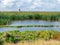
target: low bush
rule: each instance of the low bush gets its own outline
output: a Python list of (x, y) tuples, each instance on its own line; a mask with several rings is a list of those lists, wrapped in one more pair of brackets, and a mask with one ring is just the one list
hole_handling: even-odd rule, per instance
[[(60, 40), (60, 37), (59, 37), (60, 35), (57, 35), (58, 32), (57, 31), (51, 30), (49, 31), (49, 30), (45, 30), (45, 31), (23, 31), (23, 32), (21, 32), (16, 30), (16, 31), (9, 31), (4, 33), (4, 32), (0, 33), (0, 34), (3, 34), (3, 35), (1, 35), (2, 37), (1, 39), (6, 42), (13, 42), (13, 43), (16, 43), (20, 41), (23, 41), (24, 40), (24, 41), (27, 40), (27, 41), (30, 41), (30, 40), (36, 40), (36, 39), (44, 39), (44, 40), (50, 40), (50, 39), (58, 39), (57, 36), (59, 37)], [(3, 36), (4, 35), (4, 36)], [(56, 35), (57, 35), (57, 36)], [(56, 38), (55, 38), (56, 37)]]

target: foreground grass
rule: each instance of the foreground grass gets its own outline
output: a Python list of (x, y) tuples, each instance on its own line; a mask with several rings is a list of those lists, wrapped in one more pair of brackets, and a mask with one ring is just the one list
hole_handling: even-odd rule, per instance
[[(24, 45), (27, 45), (30, 44), (30, 45), (37, 45), (37, 44), (41, 44), (41, 45), (44, 44), (45, 45), (45, 43), (51, 44), (49, 42), (53, 43), (51, 41), (54, 41), (55, 40), (57, 42), (58, 41), (58, 45), (60, 41), (60, 32), (54, 30), (43, 30), (43, 31), (29, 31), (27, 30), (27, 31), (20, 32), (21, 31), (15, 30), (15, 31), (7, 31), (7, 32), (2, 32), (0, 33), (0, 45), (5, 45), (6, 44), (6, 45), (15, 45), (16, 44), (16, 45), (21, 45), (22, 42), (22, 45), (24, 44)], [(11, 44), (9, 44), (10, 42)], [(43, 41), (41, 42), (41, 41)], [(54, 42), (53, 42), (55, 44)], [(42, 40), (41, 40), (42, 39)], [(39, 43), (40, 42), (40, 43)], [(57, 44), (57, 43), (56, 43)]]
[(3, 45), (60, 45), (60, 41), (54, 40), (50, 40), (48, 41), (39, 39), (31, 42), (26, 41), (22, 42), (15, 43), (17, 44), (11, 43), (6, 43)]

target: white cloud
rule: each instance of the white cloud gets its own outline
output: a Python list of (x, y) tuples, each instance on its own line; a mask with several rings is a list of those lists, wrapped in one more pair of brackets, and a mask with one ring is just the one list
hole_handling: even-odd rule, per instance
[(43, 6), (44, 4), (45, 8), (55, 8), (56, 4), (54, 3), (44, 3)]
[(33, 1), (31, 0), (25, 0), (26, 2), (31, 3)]
[[(39, 8), (40, 9), (41, 7), (42, 11), (44, 9), (49, 9), (56, 8), (56, 10), (59, 6), (60, 2), (60, 0), (0, 0), (0, 9), (1, 11), (4, 7), (5, 11), (7, 7), (10, 11), (11, 8), (12, 8), (12, 11), (14, 7), (15, 9), (16, 11), (16, 9), (21, 7), (23, 10), (37, 10)], [(25, 9), (24, 7), (25, 5)], [(27, 8), (28, 8), (29, 9), (27, 9)], [(10, 9), (9, 9), (9, 8), (10, 8)]]
[[(31, 6), (30, 5), (30, 10), (35, 9), (38, 7), (41, 8), (48, 9), (55, 8), (57, 4), (56, 2), (54, 3), (50, 2), (46, 2), (45, 0), (45, 2), (41, 0), (35, 0)], [(60, 1), (60, 0), (59, 0), (59, 1)]]
[(2, 5), (5, 9), (6, 6), (10, 6), (9, 7), (13, 5), (15, 3), (12, 3), (16, 0), (2, 0)]
[(33, 2), (32, 3), (31, 7), (30, 5), (30, 10), (33, 9), (37, 8), (35, 7), (40, 7), (42, 3), (42, 1), (40, 0), (36, 0)]
[(19, 2), (21, 1), (17, 2), (16, 1), (16, 6), (19, 7), (23, 5), (23, 2)]
[(33, 5), (37, 5), (36, 6), (41, 4), (43, 2), (40, 0), (35, 0), (33, 3)]
[(31, 0), (24, 0), (26, 1), (22, 0), (27, 3), (31, 3), (33, 1)]
[(58, 3), (60, 3), (60, 0), (57, 0)]

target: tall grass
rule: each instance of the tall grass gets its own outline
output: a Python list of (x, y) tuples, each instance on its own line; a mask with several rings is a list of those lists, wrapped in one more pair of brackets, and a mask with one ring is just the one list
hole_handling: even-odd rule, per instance
[[(0, 12), (0, 25), (1, 23), (6, 24), (4, 23), (8, 21), (9, 22), (8, 20), (12, 21), (15, 20), (32, 20), (30, 19), (35, 20), (41, 20), (54, 21), (60, 21), (60, 12)], [(4, 20), (4, 21), (3, 22), (3, 20)]]
[(60, 13), (58, 12), (0, 12), (0, 19), (4, 19), (17, 20), (24, 20), (28, 19), (26, 20), (31, 19), (36, 19), (43, 20), (47, 20), (56, 21), (54, 20), (58, 21), (56, 20), (60, 21)]
[(0, 19), (0, 25), (7, 25), (11, 23), (11, 21), (7, 19)]

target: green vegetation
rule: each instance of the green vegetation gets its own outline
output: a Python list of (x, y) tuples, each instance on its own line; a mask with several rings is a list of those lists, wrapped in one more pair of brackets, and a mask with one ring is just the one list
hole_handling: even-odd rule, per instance
[(28, 27), (59, 27), (59, 25), (53, 26), (55, 25), (27, 25), (15, 26), (4, 25), (0, 25), (0, 29), (2, 27), (10, 27), (17, 28)]
[(11, 23), (10, 20), (6, 19), (0, 19), (0, 25), (7, 25)]
[(30, 19), (35, 20), (40, 20), (53, 21), (60, 21), (60, 12), (0, 12), (0, 25), (2, 25), (9, 24), (11, 21), (16, 20), (32, 20)]
[(30, 19), (34, 19), (47, 20), (59, 20), (60, 18), (60, 12), (0, 12), (0, 19), (4, 19), (17, 20), (23, 20)]
[[(4, 44), (2, 43), (4, 42), (17, 43), (17, 42), (22, 41), (27, 41), (40, 39), (49, 40), (51, 39), (58, 40), (60, 39), (60, 32), (53, 30), (49, 30), (37, 31), (26, 31), (28, 30), (21, 32), (17, 30), (14, 31), (2, 32), (0, 32), (0, 44)], [(57, 34), (58, 34), (58, 35), (57, 36)]]
[[(55, 27), (52, 25), (32, 25), (18, 26), (4, 26), (10, 24), (12, 22), (10, 21), (19, 20), (40, 20), (53, 21), (60, 21), (60, 12), (0, 12), (0, 28), (1, 26), (4, 27), (18, 27), (16, 28), (25, 27)], [(21, 32), (17, 30), (14, 31), (2, 32), (0, 32), (0, 45), (4, 45), (2, 44), (6, 42), (11, 43), (16, 43), (20, 41), (31, 41), (32, 40), (33, 41), (39, 39), (49, 40), (52, 39), (56, 40), (60, 40), (60, 32), (54, 30), (50, 30), (36, 31), (27, 31), (29, 30)], [(58, 26), (59, 25), (55, 26), (58, 27)]]

